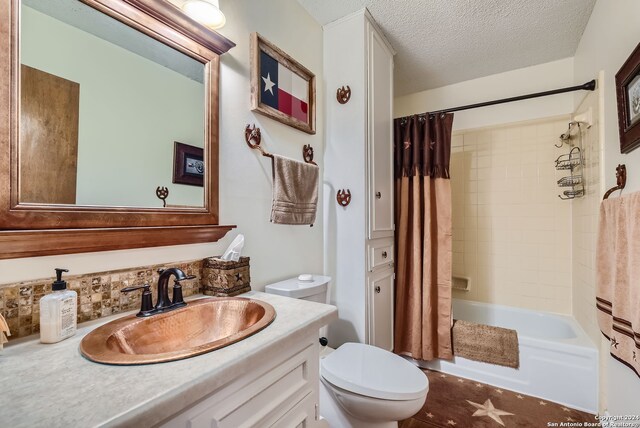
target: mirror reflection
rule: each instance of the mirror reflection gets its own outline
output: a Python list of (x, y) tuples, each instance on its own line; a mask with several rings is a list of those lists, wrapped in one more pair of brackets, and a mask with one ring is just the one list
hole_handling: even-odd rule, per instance
[(38, 203), (105, 206), (163, 207), (202, 207), (204, 203), (203, 177), (206, 165), (202, 158), (205, 139), (205, 100), (204, 65), (190, 57), (76, 0), (22, 0), (20, 46), (21, 66), (19, 160), (19, 199), (21, 203)]

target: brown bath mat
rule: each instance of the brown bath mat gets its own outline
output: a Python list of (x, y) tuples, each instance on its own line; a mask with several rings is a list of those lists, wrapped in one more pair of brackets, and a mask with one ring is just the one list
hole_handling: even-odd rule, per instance
[(505, 366), (515, 368), (519, 368), (519, 352), (517, 331), (498, 327), (479, 324), (458, 320), (454, 320), (454, 324), (452, 330), (454, 355), (477, 361)]

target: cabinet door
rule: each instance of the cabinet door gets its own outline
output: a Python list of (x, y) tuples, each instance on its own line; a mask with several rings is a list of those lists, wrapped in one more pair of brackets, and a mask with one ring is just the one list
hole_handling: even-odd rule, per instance
[(394, 306), (394, 273), (392, 269), (387, 269), (375, 273), (369, 274), (368, 281), (369, 306), (368, 311), (368, 343), (375, 346), (391, 351), (393, 348), (393, 328)]
[(310, 394), (286, 414), (275, 422), (271, 427), (274, 428), (302, 428), (319, 427), (324, 426), (315, 418), (318, 411), (317, 403), (313, 400), (313, 396)]
[(369, 239), (393, 236), (394, 223), (393, 203), (393, 129), (392, 125), (393, 87), (393, 58), (384, 41), (369, 23), (368, 58), (368, 125), (369, 217)]

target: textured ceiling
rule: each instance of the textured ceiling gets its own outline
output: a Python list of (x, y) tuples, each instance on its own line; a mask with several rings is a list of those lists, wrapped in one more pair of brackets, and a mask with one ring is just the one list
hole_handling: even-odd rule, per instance
[(366, 7), (382, 29), (397, 53), (395, 60), (395, 94), (401, 95), (443, 86), (480, 77), (573, 56), (596, 0), (297, 0), (322, 26), (348, 14)]

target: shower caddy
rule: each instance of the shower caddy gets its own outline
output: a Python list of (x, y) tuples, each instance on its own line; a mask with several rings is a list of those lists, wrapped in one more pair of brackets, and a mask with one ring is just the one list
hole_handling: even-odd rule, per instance
[[(583, 136), (582, 127), (584, 123), (576, 121), (569, 122), (568, 130), (560, 136), (560, 145), (554, 145), (560, 149), (565, 143), (571, 147), (569, 152), (558, 157), (555, 162), (555, 169), (561, 171), (569, 171), (569, 175), (561, 178), (557, 182), (558, 186), (562, 188), (566, 188), (558, 198), (565, 200), (570, 200), (584, 196), (585, 192), (585, 185), (583, 173), (584, 160), (583, 145)], [(571, 133), (574, 126), (578, 126), (578, 134), (579, 138), (576, 146), (572, 140), (573, 138)]]

